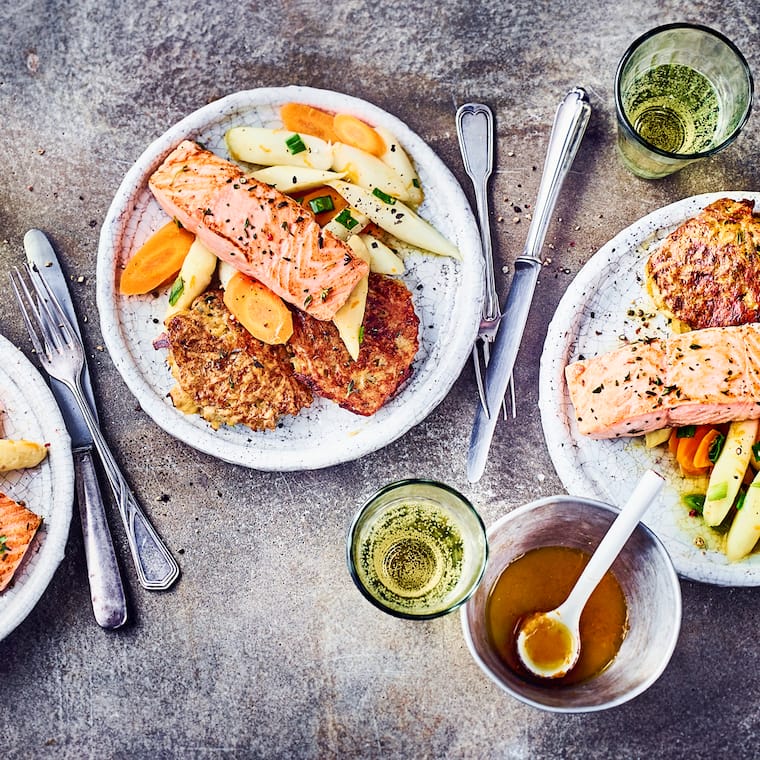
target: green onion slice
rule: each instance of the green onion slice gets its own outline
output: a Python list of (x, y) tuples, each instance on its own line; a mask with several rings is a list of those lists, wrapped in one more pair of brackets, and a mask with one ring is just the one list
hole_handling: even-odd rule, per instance
[(684, 503), (690, 510), (694, 510), (697, 514), (702, 514), (705, 500), (705, 495), (697, 493), (684, 495), (682, 498)]
[(708, 459), (713, 463), (717, 462), (725, 442), (725, 436), (720, 432), (712, 443), (708, 452)]
[(182, 276), (178, 276), (174, 282), (170, 291), (169, 298), (169, 304), (172, 306), (176, 305), (177, 302), (182, 294), (184, 290), (184, 280)]
[(722, 482), (714, 484), (709, 490), (707, 494), (707, 501), (714, 501), (722, 499), (726, 497), (728, 488), (727, 487), (727, 482), (723, 481)]
[(324, 195), (309, 200), (308, 203), (313, 213), (317, 214), (323, 212), (334, 210), (334, 205), (332, 197), (329, 195)]
[(696, 431), (696, 426), (692, 425), (684, 426), (677, 429), (677, 438), (694, 438)]
[(286, 139), (286, 145), (290, 153), (295, 155), (296, 154), (307, 150), (306, 146), (303, 141), (301, 137), (298, 133), (295, 133)]
[(395, 205), (396, 199), (378, 188), (373, 188), (372, 194), (381, 200), (385, 203), (389, 205)]
[(359, 223), (351, 214), (347, 209), (343, 209), (335, 218), (335, 220), (347, 229), (350, 230), (359, 224)]

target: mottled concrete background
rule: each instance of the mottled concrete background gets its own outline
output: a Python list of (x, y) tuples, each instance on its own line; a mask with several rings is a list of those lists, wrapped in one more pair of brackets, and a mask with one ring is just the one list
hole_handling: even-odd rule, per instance
[[(755, 0), (633, 1), (619, 5), (595, 0), (484, 2), (239, 2), (10, 0), (0, 22), (0, 292), (0, 331), (20, 346), (28, 345), (7, 285), (6, 272), (23, 259), (22, 236), (30, 226), (48, 230), (68, 272), (84, 279), (74, 285), (107, 436), (140, 498), (182, 562), (183, 578), (167, 595), (145, 593), (135, 579), (114, 510), (110, 514), (130, 593), (132, 624), (117, 633), (102, 632), (92, 618), (79, 522), (74, 520), (65, 559), (45, 595), (23, 624), (0, 645), (0, 754), (9, 758), (444, 757), (466, 758), (603, 757), (750, 757), (755, 753), (760, 722), (757, 688), (759, 616), (757, 591), (683, 583), (685, 624), (670, 668), (648, 692), (621, 708), (598, 715), (560, 717), (533, 710), (504, 695), (481, 674), (466, 650), (457, 616), (418, 625), (393, 619), (370, 607), (353, 587), (344, 565), (344, 537), (356, 504), (389, 479), (415, 475), (447, 480), (473, 498), (487, 523), (526, 500), (563, 491), (550, 462), (537, 411), (538, 360), (550, 316), (567, 285), (590, 255), (625, 226), (662, 205), (698, 192), (760, 188), (758, 113), (735, 145), (713, 160), (656, 183), (638, 180), (622, 169), (614, 150), (613, 76), (618, 59), (632, 38), (660, 23), (689, 19), (721, 29), (739, 45), (760, 77), (760, 8)], [(149, 142), (190, 111), (235, 90), (292, 83), (335, 89), (367, 99), (401, 118), (426, 139), (464, 184), (454, 128), (454, 109), (470, 99), (491, 104), (498, 126), (497, 172), (492, 183), (495, 245), (500, 264), (509, 266), (525, 242), (527, 205), (534, 201), (554, 109), (567, 89), (578, 83), (589, 89), (594, 110), (591, 125), (548, 232), (553, 261), (543, 272), (516, 373), (520, 419), (498, 428), (486, 477), (472, 488), (465, 483), (464, 454), (477, 401), (469, 364), (444, 402), (422, 423), (380, 453), (319, 472), (262, 473), (220, 463), (173, 440), (139, 410), (106, 353), (102, 351), (94, 279), (99, 228), (122, 176)], [(509, 275), (499, 274), (499, 288), (505, 294)]]

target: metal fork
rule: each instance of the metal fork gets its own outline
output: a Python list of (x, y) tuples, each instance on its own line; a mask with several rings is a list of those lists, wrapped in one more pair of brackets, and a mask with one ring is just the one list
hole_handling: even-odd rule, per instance
[[(468, 103), (461, 106), (456, 112), (456, 127), (464, 167), (473, 184), (485, 267), (485, 296), (477, 338), (472, 353), (478, 391), (484, 411), (490, 417), (484, 383), (485, 370), (490, 358), (490, 344), (494, 341), (501, 318), (501, 312), (495, 282), (493, 255), (487, 196), (487, 182), (492, 172), (494, 140), (493, 131), (493, 114), (487, 105), (476, 103)], [(510, 378), (509, 389), (512, 417), (516, 417), (516, 406), (513, 380)], [(503, 417), (507, 418), (506, 402), (502, 401)]]
[(35, 351), (48, 374), (65, 385), (74, 397), (91, 434), (116, 500), (141, 585), (148, 590), (164, 590), (170, 587), (179, 576), (179, 566), (162, 541), (133, 495), (114, 458), (84, 397), (81, 381), (84, 364), (84, 348), (64, 311), (42, 277), (27, 265), (24, 277), (17, 267), (11, 274), (11, 283)]

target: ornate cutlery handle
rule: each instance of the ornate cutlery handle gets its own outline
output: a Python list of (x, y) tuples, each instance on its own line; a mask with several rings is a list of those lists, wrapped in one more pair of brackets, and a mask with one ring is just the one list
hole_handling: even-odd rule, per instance
[(111, 629), (119, 627), (127, 621), (127, 605), (121, 576), (112, 542), (93, 459), (90, 450), (74, 451), (75, 478), (78, 504), (81, 518), (85, 552), (93, 610), (97, 622), (102, 628)]
[(575, 87), (565, 97), (557, 110), (551, 134), (542, 176), (525, 247), (525, 255), (532, 258), (539, 258), (549, 222), (561, 187), (573, 162), (588, 123), (591, 110), (586, 91), (580, 87)]
[(75, 383), (66, 383), (75, 398), (89, 430), (104, 467), (105, 472), (115, 497), (126, 533), (140, 583), (147, 590), (164, 590), (169, 588), (179, 576), (180, 572), (178, 564), (162, 541), (132, 493), (117, 465), (84, 397), (78, 375)]
[(465, 170), (470, 178), (474, 189), (480, 234), (485, 266), (486, 288), (482, 316), (487, 321), (497, 320), (500, 315), (499, 301), (495, 283), (492, 240), (487, 197), (487, 184), (493, 168), (494, 133), (492, 112), (485, 104), (475, 103), (466, 103), (459, 108), (456, 115), (456, 122), (459, 144)]

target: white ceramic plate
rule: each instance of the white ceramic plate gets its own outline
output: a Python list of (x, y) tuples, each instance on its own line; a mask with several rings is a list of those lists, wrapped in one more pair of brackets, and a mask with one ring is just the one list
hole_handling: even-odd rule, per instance
[[(104, 339), (118, 370), (144, 410), (167, 432), (200, 450), (227, 461), (262, 470), (294, 470), (318, 468), (349, 461), (385, 446), (425, 418), (448, 393), (468, 357), (477, 331), (483, 295), (483, 273), (478, 230), (466, 198), (454, 177), (428, 146), (397, 118), (362, 100), (332, 92), (296, 86), (245, 91), (230, 95), (189, 115), (149, 146), (125, 177), (110, 208), (101, 232), (97, 272), (97, 296)], [(143, 241), (167, 219), (147, 188), (147, 179), (164, 158), (183, 138), (195, 139), (219, 155), (228, 157), (222, 136), (230, 126), (280, 126), (278, 106), (292, 100), (335, 111), (351, 112), (392, 132), (415, 162), (427, 197), (419, 212), (460, 248), (463, 263), (442, 257), (407, 255), (404, 279), (413, 295), (415, 308), (420, 318), (420, 349), (413, 365), (413, 375), (397, 396), (369, 419), (352, 414), (330, 402), (316, 399), (312, 406), (295, 417), (283, 417), (277, 430), (256, 432), (242, 426), (214, 430), (197, 415), (186, 415), (174, 409), (167, 396), (173, 382), (165, 363), (166, 351), (153, 349), (152, 342), (161, 331), (167, 297), (121, 297), (116, 290), (116, 271)]]
[(74, 489), (74, 478), (70, 440), (58, 407), (48, 387), (38, 372), (17, 348), (0, 335), (0, 401), (4, 433), (7, 438), (21, 438), (49, 444), (48, 457), (39, 465), (32, 469), (0, 473), (0, 491), (17, 501), (24, 501), (27, 507), (43, 518), (43, 522), (10, 585), (0, 595), (0, 640), (13, 631), (27, 616), (44, 592), (63, 557), (70, 526)]
[[(580, 356), (591, 357), (621, 346), (620, 335), (630, 340), (669, 333), (662, 315), (653, 316), (654, 308), (644, 289), (644, 265), (652, 249), (677, 226), (719, 198), (751, 199), (760, 205), (760, 192), (725, 192), (693, 196), (655, 211), (630, 226), (601, 248), (580, 271), (561, 300), (549, 327), (541, 362), (539, 407), (547, 445), (557, 473), (570, 494), (593, 497), (621, 506), (644, 470), (651, 467), (666, 476), (667, 483), (659, 500), (646, 513), (644, 521), (664, 542), (680, 575), (691, 579), (719, 585), (748, 586), (760, 585), (760, 554), (755, 553), (739, 563), (729, 563), (720, 550), (720, 537), (697, 518), (689, 517), (680, 495), (694, 490), (687, 480), (681, 477), (664, 447), (646, 450), (642, 438), (596, 441), (578, 434), (564, 376), (564, 366)], [(700, 537), (707, 545), (701, 550), (694, 543)]]

